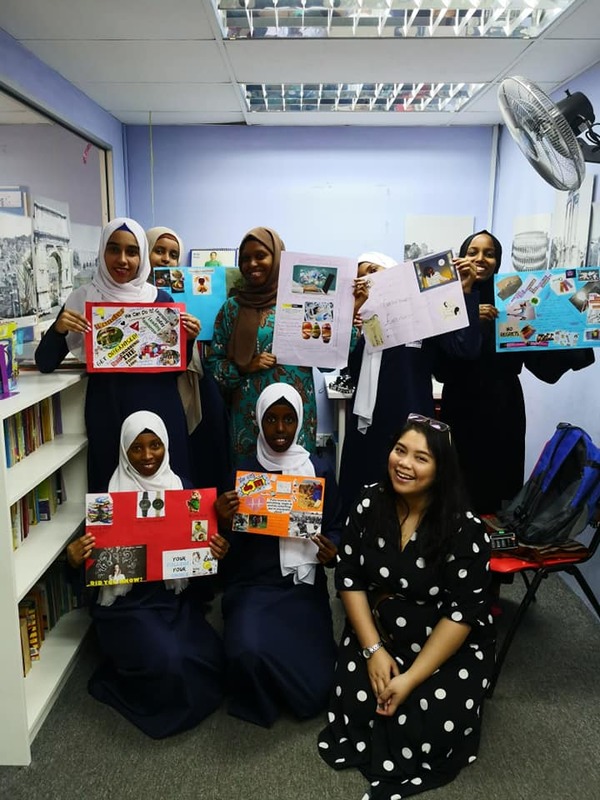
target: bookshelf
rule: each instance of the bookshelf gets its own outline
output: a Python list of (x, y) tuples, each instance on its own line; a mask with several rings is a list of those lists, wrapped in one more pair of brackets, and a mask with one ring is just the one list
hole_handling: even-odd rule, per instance
[[(0, 730), (0, 765), (28, 765), (31, 761), (30, 746), (73, 666), (75, 657), (89, 625), (89, 616), (86, 609), (66, 613), (46, 636), (38, 659), (25, 678), (23, 672), (18, 604), (52, 564), (83, 521), (86, 486), (86, 457), (87, 445), (84, 422), (84, 400), (87, 381), (82, 372), (70, 371), (50, 374), (24, 373), (19, 379), (18, 394), (0, 402), (0, 540), (0, 676), (0, 704), (3, 724)], [(62, 433), (33, 451), (11, 467), (6, 465), (4, 421), (56, 394), (60, 394), (62, 417)], [(48, 520), (31, 527), (26, 538), (14, 550), (10, 507), (60, 468), (67, 499)]]

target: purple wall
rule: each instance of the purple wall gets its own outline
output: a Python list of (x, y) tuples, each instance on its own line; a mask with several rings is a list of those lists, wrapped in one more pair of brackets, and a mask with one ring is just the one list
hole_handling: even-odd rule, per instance
[(56, 72), (42, 62), (2, 29), (0, 29), (0, 86), (5, 86), (58, 118), (87, 136), (95, 143), (109, 146), (113, 150), (114, 173), (115, 215), (127, 214), (125, 155), (122, 124)]
[(154, 215), (151, 202), (149, 135), (148, 127), (127, 127), (130, 214), (147, 227), (156, 224), (171, 226), (182, 235), (186, 248), (236, 247), (245, 231), (259, 224), (273, 227), (282, 235), (289, 250), (353, 256), (364, 250), (377, 249), (401, 257), (404, 242), (403, 219), (408, 214), (472, 215), (482, 226), (486, 221), (492, 136), (492, 128), (433, 129), (285, 128), (227, 126), (161, 127), (153, 128), (154, 192)]
[[(569, 372), (555, 385), (543, 384), (524, 369), (521, 379), (525, 395), (527, 414), (527, 442), (526, 475), (531, 471), (544, 444), (551, 435), (558, 421), (566, 421), (582, 426), (600, 445), (600, 416), (598, 412), (598, 398), (600, 390), (600, 349), (596, 353), (596, 364), (578, 373)], [(555, 192), (531, 167), (515, 144), (507, 131), (503, 129), (501, 138), (494, 226), (494, 231), (503, 242), (512, 242), (513, 220), (518, 215), (554, 212)], [(595, 108), (596, 117), (600, 118), (600, 64), (565, 85), (573, 92), (582, 90)], [(597, 560), (583, 567), (584, 572), (596, 594), (600, 597), (600, 564)], [(600, 172), (600, 165), (586, 164), (586, 173), (597, 176)], [(598, 177), (595, 178), (594, 202), (599, 200)], [(561, 91), (551, 96), (554, 101), (560, 100), (565, 94)]]

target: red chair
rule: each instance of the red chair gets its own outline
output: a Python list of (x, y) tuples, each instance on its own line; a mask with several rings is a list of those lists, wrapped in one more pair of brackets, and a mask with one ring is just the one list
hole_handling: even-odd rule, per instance
[(493, 677), (487, 693), (490, 698), (492, 696), (503, 664), (517, 630), (542, 581), (552, 573), (565, 572), (574, 578), (600, 619), (600, 604), (578, 566), (592, 559), (600, 543), (600, 529), (598, 521), (593, 524), (596, 529), (589, 546), (578, 543), (572, 550), (565, 549), (561, 551), (558, 547), (550, 548), (534, 555), (530, 555), (531, 549), (524, 556), (492, 555), (490, 566), (492, 572), (498, 575), (521, 574), (527, 588), (524, 596), (505, 636), (497, 656)]

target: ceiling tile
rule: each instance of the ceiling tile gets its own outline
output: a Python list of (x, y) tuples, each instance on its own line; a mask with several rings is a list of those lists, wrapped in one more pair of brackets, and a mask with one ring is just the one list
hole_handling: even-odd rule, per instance
[(109, 0), (0, 0), (0, 27), (19, 40), (30, 39), (102, 39), (129, 40), (212, 39), (213, 33), (202, 0)]
[(511, 63), (529, 46), (529, 42), (506, 40), (421, 40), (366, 41), (354, 40), (234, 41), (225, 43), (225, 49), (238, 81), (247, 83), (310, 82), (446, 81), (485, 82), (494, 79), (507, 63)]
[(575, 44), (571, 41), (555, 40), (545, 40), (532, 44), (522, 56), (511, 67), (510, 75), (521, 75), (535, 82), (539, 81), (560, 83), (592, 66), (600, 60), (600, 40), (586, 40), (580, 41)]
[(599, 22), (600, 10), (598, 0), (583, 0), (575, 9), (567, 11), (563, 17), (546, 32), (544, 39), (558, 38), (563, 39), (600, 39), (600, 26)]
[[(153, 125), (176, 125), (199, 124), (213, 125), (218, 124), (243, 124), (245, 121), (243, 113), (225, 112), (162, 112), (153, 112), (152, 119)], [(126, 111), (120, 111), (117, 116), (122, 123), (133, 125), (148, 125), (148, 112)]]
[(215, 41), (187, 41), (163, 43), (159, 46), (155, 43), (135, 41), (33, 41), (27, 40), (22, 43), (43, 61), (72, 82), (92, 81), (113, 82), (159, 82), (163, 83), (193, 81), (211, 83), (229, 81), (229, 74), (221, 56), (219, 47)]
[(128, 83), (79, 83), (75, 84), (86, 94), (107, 110), (118, 115), (118, 111), (187, 112), (206, 111), (219, 112), (223, 111), (242, 112), (242, 95), (230, 84), (211, 84), (189, 83), (168, 84)]

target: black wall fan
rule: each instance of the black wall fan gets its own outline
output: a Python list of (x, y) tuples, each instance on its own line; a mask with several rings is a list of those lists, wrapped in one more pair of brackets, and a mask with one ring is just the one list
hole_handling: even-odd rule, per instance
[(585, 175), (585, 162), (600, 163), (600, 137), (592, 130), (595, 118), (592, 106), (587, 97), (581, 92), (571, 94), (555, 104), (537, 85), (522, 77), (514, 76), (503, 79), (498, 92), (499, 106), (505, 122), (513, 138), (529, 162), (543, 178), (555, 188), (564, 191), (576, 190), (580, 187)]

